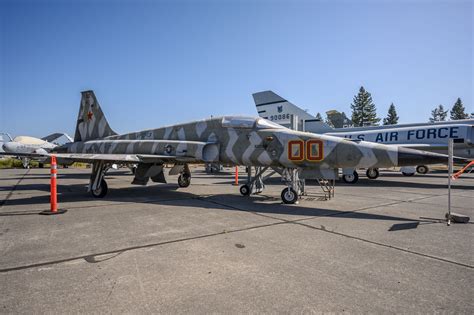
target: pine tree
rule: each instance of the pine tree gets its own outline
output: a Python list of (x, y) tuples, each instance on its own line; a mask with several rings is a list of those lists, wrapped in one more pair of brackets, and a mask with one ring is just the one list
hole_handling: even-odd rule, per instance
[(370, 93), (368, 92), (361, 86), (357, 95), (355, 95), (351, 104), (352, 114), (352, 120), (355, 126), (373, 125), (377, 125), (381, 118), (377, 118), (376, 109), (375, 104), (374, 104)]
[(433, 123), (433, 122), (442, 121), (446, 121), (447, 114), (448, 110), (445, 111), (443, 105), (440, 104), (440, 105), (433, 110), (432, 109), (431, 115), (432, 117), (428, 120)]
[(318, 112), (315, 118), (320, 121), (323, 121), (323, 119), (320, 113)]
[(393, 125), (398, 123), (399, 117), (397, 114), (396, 109), (393, 103), (391, 103), (390, 108), (389, 106), (387, 117), (383, 119), (383, 125)]
[(332, 120), (331, 120), (329, 115), (326, 113), (326, 116), (325, 123), (329, 126), (333, 128), (335, 128), (335, 126), (333, 124)]
[(455, 120), (466, 119), (470, 116), (465, 112), (465, 109), (460, 98), (458, 98), (450, 112), (450, 116), (451, 120)]

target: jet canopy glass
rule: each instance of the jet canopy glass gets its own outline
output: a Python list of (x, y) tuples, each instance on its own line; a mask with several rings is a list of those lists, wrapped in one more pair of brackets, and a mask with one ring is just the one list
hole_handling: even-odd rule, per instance
[(242, 128), (251, 129), (255, 127), (259, 129), (279, 129), (283, 128), (282, 126), (264, 119), (262, 118), (247, 117), (235, 116), (228, 117), (224, 117), (222, 120), (222, 126), (229, 128)]

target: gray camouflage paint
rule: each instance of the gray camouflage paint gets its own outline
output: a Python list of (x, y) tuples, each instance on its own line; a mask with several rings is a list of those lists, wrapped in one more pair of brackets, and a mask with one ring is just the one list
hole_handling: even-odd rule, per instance
[[(118, 135), (111, 129), (98, 103), (93, 91), (84, 91), (82, 96), (74, 142), (56, 149), (59, 153), (83, 154), (84, 158), (92, 161), (102, 159), (90, 157), (91, 154), (112, 154), (117, 156), (117, 162), (135, 162), (138, 160), (128, 160), (126, 155), (144, 156), (145, 157), (158, 156), (162, 162), (178, 162), (183, 161), (191, 163), (214, 162), (252, 166), (264, 166), (326, 170), (338, 168), (372, 168), (413, 165), (423, 158), (424, 164), (446, 163), (446, 156), (414, 150), (361, 141), (354, 141), (332, 136), (294, 131), (277, 125), (262, 126), (266, 121), (261, 118), (235, 117), (221, 117)], [(288, 142), (296, 140), (308, 141), (313, 139), (323, 141), (323, 158), (319, 161), (293, 161), (288, 158)], [(246, 128), (224, 126), (223, 122), (233, 122), (241, 120), (252, 123)]]

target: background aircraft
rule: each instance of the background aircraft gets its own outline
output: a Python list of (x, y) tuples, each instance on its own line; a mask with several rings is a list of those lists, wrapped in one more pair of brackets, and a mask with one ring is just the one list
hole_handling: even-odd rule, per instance
[(167, 183), (164, 174), (164, 163), (173, 163), (170, 174), (180, 175), (177, 182), (180, 187), (188, 187), (191, 181), (190, 163), (218, 163), (237, 165), (243, 165), (256, 168), (256, 174), (252, 177), (250, 171), (247, 184), (240, 187), (240, 191), (244, 196), (253, 193), (255, 188), (264, 189), (256, 183), (261, 183), (263, 173), (269, 166), (280, 171), (287, 186), (281, 193), (284, 203), (295, 203), (302, 191), (301, 178), (313, 178), (336, 179), (338, 168), (369, 168), (411, 165), (421, 160), (431, 163), (447, 163), (447, 157), (444, 155), (362, 141), (354, 142), (343, 138), (291, 130), (261, 118), (230, 116), (197, 121), (165, 127), (118, 135), (111, 129), (98, 103), (93, 91), (84, 91), (82, 95), (75, 133), (74, 142), (54, 149), (56, 157), (93, 164), (89, 187), (93, 197), (104, 197), (108, 190), (104, 176), (113, 163), (138, 164), (131, 184), (146, 185), (150, 178), (155, 182)]
[[(404, 147), (433, 152), (447, 154), (448, 142), (450, 138), (454, 139), (454, 155), (471, 159), (474, 158), (474, 119), (461, 120), (432, 123), (422, 123), (348, 128), (333, 128), (312, 116), (295, 105), (271, 91), (264, 91), (253, 94), (258, 113), (262, 117), (289, 127), (310, 132), (342, 137), (356, 141), (360, 140)], [(404, 175), (414, 175), (415, 169), (420, 173), (425, 174), (429, 170), (425, 163), (420, 165), (403, 167), (401, 170)], [(343, 180), (348, 183), (355, 183), (358, 179), (358, 175), (355, 169), (343, 169)], [(379, 170), (370, 168), (365, 172), (370, 179), (376, 179), (379, 175)]]
[[(13, 139), (8, 135), (7, 139), (2, 144), (2, 151), (0, 154), (4, 156), (11, 156), (22, 160), (23, 168), (29, 168), (29, 162), (33, 159), (38, 161), (41, 168), (44, 163), (50, 163), (49, 157), (45, 156), (37, 156), (42, 154), (45, 155), (53, 150), (57, 146), (73, 141), (66, 133), (55, 133), (40, 139), (38, 138), (27, 136), (18, 136)], [(70, 161), (59, 160), (57, 164), (66, 165), (71, 165)]]
[[(3, 144), (6, 142), (14, 141), (10, 134), (6, 133), (0, 133), (0, 153), (2, 153), (4, 152), (3, 148)], [(1, 155), (0, 158), (2, 157)]]

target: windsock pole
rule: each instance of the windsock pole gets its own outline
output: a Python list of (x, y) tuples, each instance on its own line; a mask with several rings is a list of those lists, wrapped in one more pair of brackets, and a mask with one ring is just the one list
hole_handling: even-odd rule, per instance
[(50, 210), (46, 210), (40, 213), (41, 214), (50, 215), (61, 214), (66, 212), (68, 210), (62, 209), (58, 209), (57, 200), (57, 165), (56, 156), (52, 155), (51, 158), (51, 169), (50, 174), (51, 172), (50, 187)]

